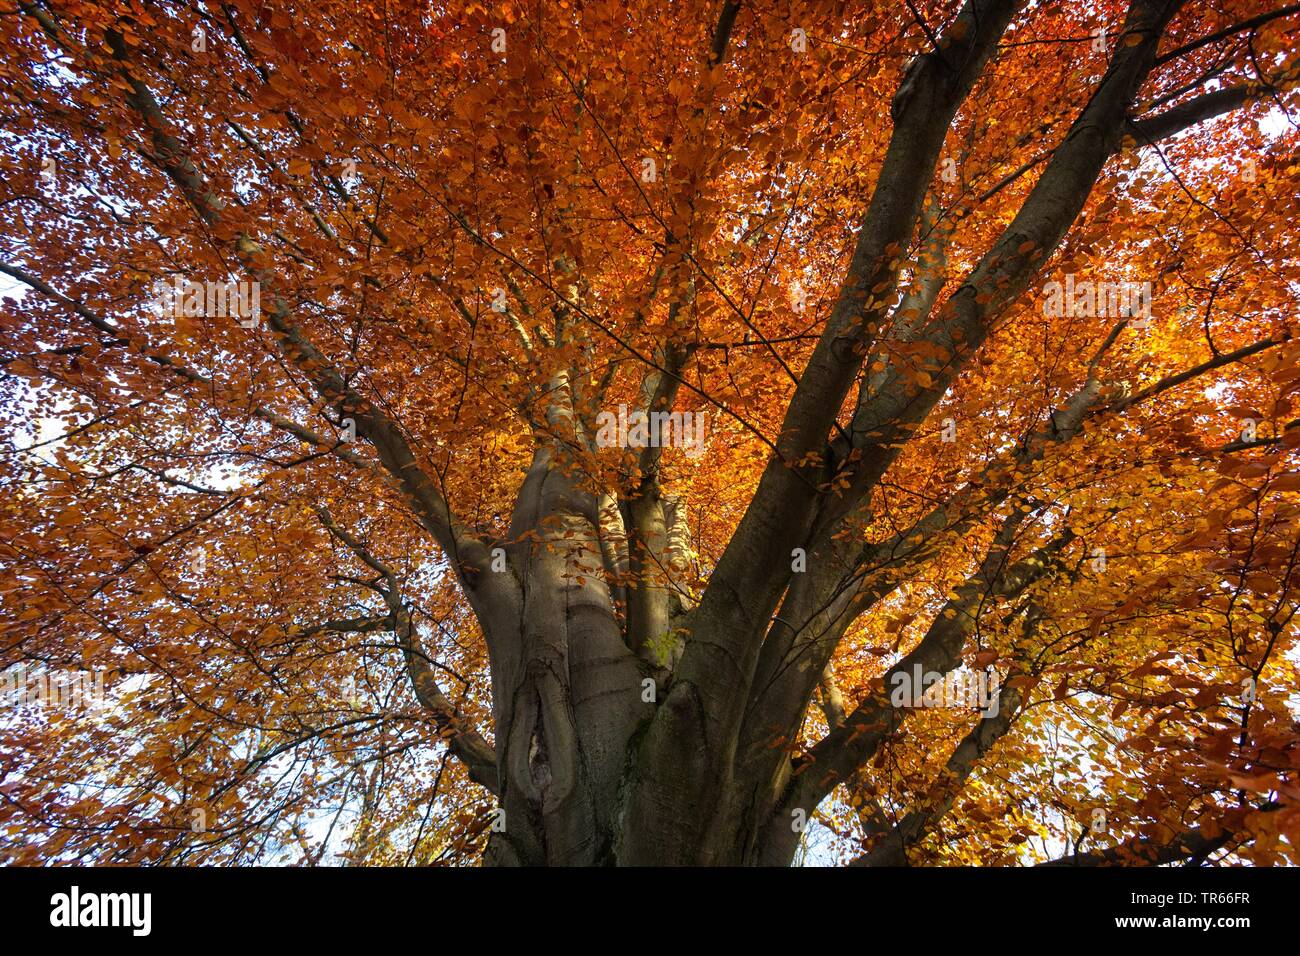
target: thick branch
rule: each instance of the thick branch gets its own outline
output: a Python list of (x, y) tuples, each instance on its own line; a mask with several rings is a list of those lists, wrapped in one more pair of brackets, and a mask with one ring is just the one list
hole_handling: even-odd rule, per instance
[(1154, 116), (1146, 115), (1132, 121), (1132, 129), (1139, 142), (1150, 144), (1165, 139), (1206, 120), (1237, 109), (1254, 99), (1259, 93), (1246, 84), (1222, 88), (1195, 98)]

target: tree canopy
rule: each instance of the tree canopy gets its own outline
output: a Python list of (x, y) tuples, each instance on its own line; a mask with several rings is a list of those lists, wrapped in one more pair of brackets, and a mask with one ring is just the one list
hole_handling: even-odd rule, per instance
[[(297, 0), (16, 0), (0, 13), (0, 404), (0, 660), (10, 704), (0, 711), (0, 859), (9, 862), (391, 864), (950, 864), (1300, 862), (1300, 721), (1296, 648), (1300, 547), (1300, 267), (1293, 225), (1300, 217), (1300, 6), (1264, 0), (1044, 2), (1011, 0), (440, 3)], [(51, 701), (50, 689), (72, 679), (95, 700)]]

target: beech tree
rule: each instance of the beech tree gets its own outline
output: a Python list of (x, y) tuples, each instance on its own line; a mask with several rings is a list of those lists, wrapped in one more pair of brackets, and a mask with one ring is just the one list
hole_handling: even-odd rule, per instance
[[(592, 865), (1298, 863), (1300, 748), (1295, 692), (1300, 543), (1297, 298), (1299, 6), (1261, 0), (1041, 2), (1019, 0), (401, 3), (270, 0), (15, 0), (1, 15), (0, 255), (3, 446), (0, 563), (7, 709), (0, 711), (0, 857), (9, 862)], [(51, 693), (73, 680), (92, 700)]]

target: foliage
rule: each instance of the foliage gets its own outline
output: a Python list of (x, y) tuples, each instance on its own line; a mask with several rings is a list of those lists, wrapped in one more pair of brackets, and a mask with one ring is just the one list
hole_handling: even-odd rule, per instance
[[(21, 706), (0, 712), (0, 857), (9, 862), (446, 864), (480, 860), (500, 807), (535, 833), (499, 858), (556, 862), (789, 862), (791, 813), (816, 809), (837, 859), (1011, 866), (1079, 853), (1082, 863), (1231, 858), (1294, 865), (1300, 821), (1295, 612), (1300, 606), (1298, 281), (1297, 13), (1266, 3), (750, 2), (647, 4), (569, 0), (530, 5), (22, 0), (0, 17), (0, 270), (13, 284), (0, 309), (2, 668), (107, 674), (108, 700), (95, 712)], [(911, 667), (997, 673), (1000, 713), (889, 705), (890, 676)], [(595, 418), (620, 407), (704, 415), (704, 449), (599, 447)], [(159, 307), (156, 282), (259, 282), (258, 324)], [(1048, 283), (1149, 283), (1150, 320), (1080, 303), (1047, 309)]]

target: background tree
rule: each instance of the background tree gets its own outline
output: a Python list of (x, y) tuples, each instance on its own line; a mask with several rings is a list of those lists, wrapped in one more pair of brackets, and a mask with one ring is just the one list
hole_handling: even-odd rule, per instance
[[(1295, 339), (1299, 6), (1244, 0), (1216, 3), (806, 2), (466, 4), (17, 0), (0, 14), (2, 106), (0, 397), (6, 410), (0, 536), (4, 674), (104, 673), (109, 700), (96, 711), (17, 705), (0, 714), (0, 856), (10, 861), (789, 865), (816, 820), (818, 860), (891, 863), (1295, 862), (1300, 813), (1295, 686), (1300, 345)], [(913, 706), (890, 692), (913, 673), (996, 677), (996, 707)], [(703, 415), (705, 450), (601, 436), (618, 411)], [(167, 302), (157, 283), (184, 291), (256, 282), (259, 309)]]

